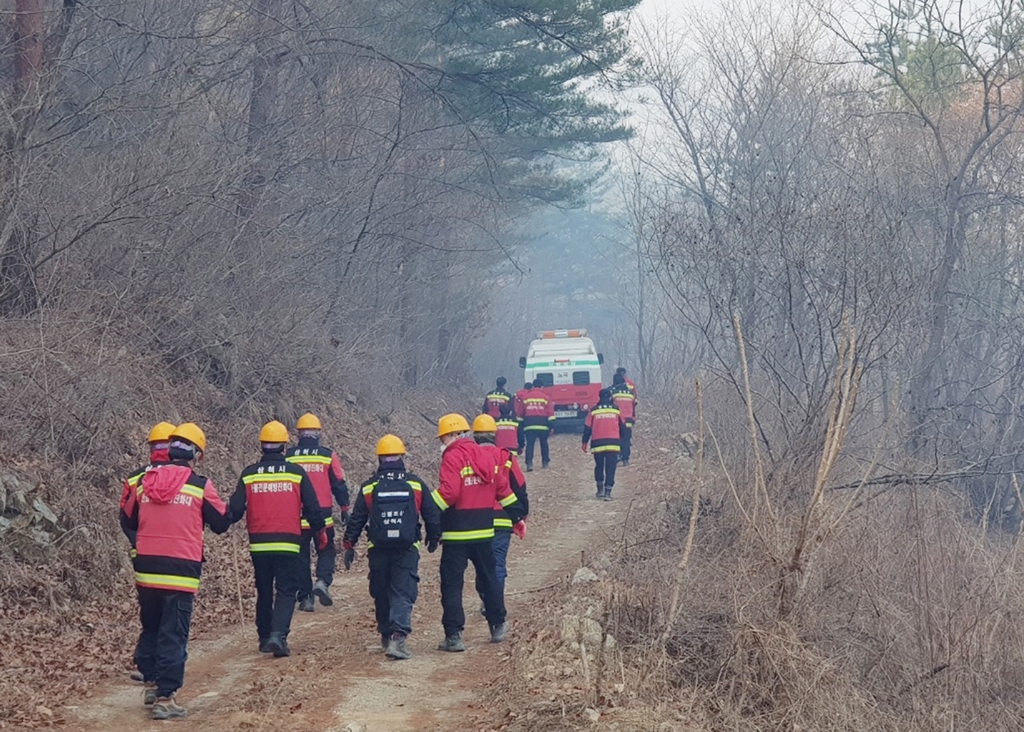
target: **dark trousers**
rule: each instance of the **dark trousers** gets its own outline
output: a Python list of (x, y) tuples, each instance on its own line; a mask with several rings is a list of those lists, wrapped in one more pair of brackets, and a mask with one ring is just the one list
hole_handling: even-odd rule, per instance
[(135, 652), (135, 663), (145, 680), (156, 684), (158, 695), (162, 697), (171, 696), (182, 686), (187, 655), (187, 648), (194, 597), (192, 593), (141, 587), (137, 587), (142, 629)]
[(406, 550), (372, 548), (367, 551), (369, 570), (369, 592), (374, 601), (378, 631), (383, 636), (397, 633), (408, 636), (412, 632), (411, 623), (411, 614), (418, 595), (419, 578), (418, 573), (419, 551), (413, 547)]
[[(507, 575), (507, 557), (513, 532), (496, 529), (494, 539), (492, 545), (492, 549), (495, 560), (495, 575), (503, 597)], [(485, 599), (478, 581), (477, 586), (477, 590), (482, 601)]]
[(630, 459), (631, 449), (631, 442), (633, 431), (632, 422), (620, 427), (621, 459), (623, 461), (627, 461)]
[[(315, 544), (314, 532), (308, 529), (301, 531), (299, 561), (301, 568), (298, 579), (298, 599), (301, 600), (312, 595), (313, 581), (310, 574), (311, 551)], [(322, 580), (327, 586), (331, 585), (336, 565), (336, 551), (334, 527), (330, 526), (326, 528), (328, 540), (327, 547), (322, 551), (317, 550), (317, 556), (315, 574), (317, 579)]]
[(549, 431), (546, 429), (542, 430), (525, 430), (526, 440), (525, 462), (527, 466), (532, 466), (533, 462), (535, 444), (539, 439), (541, 451), (542, 464), (546, 465), (550, 462), (549, 449)]
[[(287, 638), (295, 606), (300, 567), (298, 555), (291, 553), (267, 553), (252, 553), (257, 596), (255, 621), (260, 641), (266, 640), (271, 634), (279, 634)], [(308, 563), (304, 573), (308, 578)]]
[(484, 598), (485, 616), (489, 624), (493, 626), (504, 622), (506, 614), (502, 592), (497, 580), (492, 540), (475, 542), (443, 542), (440, 569), (442, 604), (442, 622), (446, 637), (462, 632), (465, 622), (463, 602), (464, 574), (468, 563), (472, 562), (476, 575), (476, 590)]
[(619, 453), (614, 451), (593, 452), (595, 464), (594, 472), (595, 482), (599, 485), (603, 485), (610, 489), (614, 485), (614, 481), (619, 455)]

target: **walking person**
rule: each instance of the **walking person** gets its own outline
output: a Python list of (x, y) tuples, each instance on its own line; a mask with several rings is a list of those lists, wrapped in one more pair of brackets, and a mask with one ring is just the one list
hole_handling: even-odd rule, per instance
[(187, 716), (187, 709), (176, 703), (175, 695), (183, 683), (194, 597), (199, 587), (204, 555), (204, 524), (219, 535), (230, 527), (230, 516), (212, 482), (193, 471), (206, 449), (206, 436), (195, 423), (185, 423), (174, 429), (169, 437), (168, 462), (146, 471), (122, 509), (122, 526), (135, 533), (136, 556), (133, 561), (142, 628), (135, 653), (135, 659), (145, 684), (143, 699), (153, 719), (163, 720)]
[(636, 411), (636, 399), (634, 391), (630, 389), (623, 374), (617, 373), (613, 376), (612, 393), (613, 402), (620, 411), (622, 418), (620, 440), (621, 451), (619, 457), (619, 462), (624, 466), (628, 466), (631, 455), (631, 443)]
[(303, 569), (299, 564), (302, 518), (306, 519), (315, 535), (319, 548), (324, 548), (327, 542), (325, 527), (313, 484), (302, 468), (286, 460), (285, 453), (289, 437), (287, 428), (279, 420), (264, 424), (259, 434), (261, 459), (243, 470), (229, 504), (232, 523), (239, 521), (244, 516), (246, 520), (257, 595), (255, 619), (261, 653), (272, 653), (274, 657), (286, 657), (291, 654), (287, 642), (295, 606), (300, 574), (308, 575), (308, 565)]
[[(497, 451), (501, 481), (506, 482), (518, 500), (523, 515), (521, 520), (515, 524), (498, 501), (494, 505), (494, 530), (495, 534), (492, 546), (495, 559), (497, 580), (503, 595), (507, 576), (507, 557), (513, 533), (521, 540), (525, 539), (526, 529), (525, 521), (529, 512), (529, 502), (525, 477), (520, 469), (515, 454), (496, 445), (497, 424), (487, 415), (480, 415), (473, 421), (473, 439), (484, 449)], [(483, 594), (478, 586), (478, 593), (483, 601)]]
[[(150, 450), (148, 464), (132, 472), (124, 481), (122, 485), (122, 493), (119, 503), (119, 515), (124, 518), (123, 510), (130, 497), (136, 493), (139, 483), (146, 472), (157, 465), (162, 465), (169, 462), (168, 456), (170, 436), (176, 426), (168, 422), (161, 422), (152, 427), (147, 438), (147, 442)], [(128, 529), (122, 524), (122, 529), (129, 540), (130, 546), (130, 557), (134, 559), (136, 555), (134, 531)]]
[(496, 388), (487, 394), (483, 403), (481, 413), (487, 414), (496, 419), (500, 416), (503, 407), (511, 405), (512, 397), (505, 389), (507, 381), (502, 375), (496, 381)]
[(523, 401), (523, 415), (522, 422), (526, 445), (525, 456), (526, 468), (528, 472), (533, 470), (533, 461), (535, 445), (539, 440), (543, 468), (547, 468), (550, 462), (549, 445), (549, 436), (553, 434), (555, 417), (553, 405), (540, 389), (542, 383), (538, 378), (532, 385), (536, 388), (531, 389)]
[(441, 538), (440, 510), (429, 496), (430, 490), (419, 477), (407, 471), (404, 461), (406, 450), (403, 441), (390, 433), (379, 440), (376, 447), (378, 468), (374, 475), (362, 485), (357, 495), (351, 516), (346, 526), (343, 544), (345, 570), (350, 569), (355, 555), (354, 548), (365, 527), (368, 541), (369, 590), (374, 602), (377, 627), (386, 656), (396, 661), (412, 657), (405, 641), (412, 632), (411, 616), (418, 594), (419, 545), (421, 537), (420, 520), (425, 526), (427, 551), (433, 554)]
[[(298, 443), (287, 452), (287, 460), (303, 469), (313, 485), (318, 501), (320, 514), (325, 524), (327, 539), (322, 548), (315, 542), (314, 531), (306, 518), (301, 519), (302, 535), (300, 540), (298, 602), (299, 611), (314, 612), (314, 596), (325, 606), (333, 605), (333, 600), (329, 592), (336, 566), (336, 554), (333, 506), (336, 500), (340, 510), (342, 522), (346, 522), (349, 508), (349, 492), (338, 453), (320, 444), (322, 426), (318, 417), (311, 413), (305, 413), (297, 421)], [(314, 584), (310, 574), (311, 551), (316, 543), (317, 555)]]
[[(129, 528), (125, 524), (126, 517), (123, 510), (130, 497), (136, 493), (139, 483), (146, 472), (155, 466), (165, 464), (170, 461), (168, 455), (170, 435), (176, 426), (168, 422), (161, 422), (151, 428), (147, 440), (149, 451), (149, 463), (131, 473), (122, 484), (122, 493), (119, 503), (119, 518), (122, 530), (128, 539), (130, 544), (129, 557), (134, 560), (137, 553), (135, 543), (135, 531)], [(133, 681), (143, 682), (143, 675), (136, 662), (136, 670), (131, 672), (130, 677)]]
[(594, 475), (597, 488), (597, 498), (610, 501), (620, 449), (620, 431), (622, 424), (621, 411), (614, 405), (611, 388), (603, 388), (599, 394), (599, 403), (587, 414), (582, 440), (583, 453), (588, 451), (588, 441), (595, 463)]
[(484, 595), (485, 613), (493, 643), (503, 642), (508, 629), (503, 598), (497, 579), (492, 543), (494, 538), (493, 513), (495, 502), (504, 508), (513, 522), (518, 524), (524, 513), (509, 485), (499, 483), (499, 465), (495, 452), (484, 450), (471, 439), (468, 421), (461, 414), (446, 414), (438, 422), (438, 437), (443, 447), (439, 486), (431, 495), (441, 512), (442, 548), (440, 572), (443, 613), (441, 617), (446, 639), (439, 645), (439, 651), (460, 652), (465, 650), (462, 635), (465, 623), (463, 603), (464, 574), (469, 561), (473, 564), (477, 577), (477, 588)]

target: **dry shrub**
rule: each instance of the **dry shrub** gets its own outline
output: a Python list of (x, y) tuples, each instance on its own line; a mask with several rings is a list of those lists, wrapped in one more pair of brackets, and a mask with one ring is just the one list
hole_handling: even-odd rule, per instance
[[(535, 613), (536, 636), (517, 646), (495, 698), (507, 704), (513, 719), (508, 729), (600, 729), (778, 731), (815, 730), (922, 732), (940, 729), (1019, 730), (1024, 710), (1024, 558), (1018, 536), (987, 532), (970, 520), (970, 505), (957, 486), (877, 486), (863, 493), (849, 514), (841, 515), (851, 490), (827, 490), (814, 524), (831, 529), (811, 532), (790, 611), (782, 616), (783, 573), (800, 532), (815, 473), (790, 472), (789, 485), (770, 484), (771, 497), (778, 500), (778, 517), (752, 516), (748, 473), (725, 474), (720, 465), (705, 466), (694, 552), (684, 572), (678, 572), (689, 523), (695, 465), (670, 440), (682, 431), (677, 411), (669, 417), (645, 412), (636, 437), (637, 458), (630, 470), (631, 485), (641, 487), (621, 510), (624, 521), (616, 548), (604, 565), (606, 576), (584, 601), (575, 587), (553, 594)], [(601, 691), (585, 683), (558, 634), (558, 620), (567, 613), (589, 612), (617, 642), (615, 659)], [(674, 582), (681, 581), (677, 619), (668, 625)], [(598, 723), (588, 721), (587, 707), (602, 712)], [(854, 472), (845, 466), (841, 481)]]

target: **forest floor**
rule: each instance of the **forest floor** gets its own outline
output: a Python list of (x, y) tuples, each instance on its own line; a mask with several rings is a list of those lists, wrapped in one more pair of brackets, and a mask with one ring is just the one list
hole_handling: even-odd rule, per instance
[[(420, 593), (413, 615), (413, 634), (408, 642), (414, 658), (398, 662), (387, 660), (381, 651), (367, 587), (365, 559), (361, 557), (348, 573), (339, 567), (332, 590), (336, 604), (328, 608), (318, 605), (314, 614), (296, 612), (290, 638), (292, 657), (278, 660), (257, 652), (256, 634), (248, 607), (246, 621), (207, 634), (190, 642), (185, 684), (177, 699), (190, 710), (187, 718), (174, 722), (175, 730), (337, 730), (341, 732), (399, 732), (403, 730), (488, 730), (506, 727), (508, 710), (492, 704), (489, 689), (519, 642), (532, 636), (530, 625), (541, 618), (530, 610), (541, 606), (544, 598), (564, 590), (576, 569), (609, 540), (611, 529), (628, 508), (632, 466), (620, 471), (612, 503), (595, 500), (591, 457), (580, 452), (578, 435), (556, 435), (552, 441), (552, 465), (527, 474), (532, 511), (525, 541), (512, 539), (506, 595), (511, 631), (504, 644), (492, 644), (473, 589), (472, 568), (467, 571), (465, 605), (467, 612), (466, 653), (446, 654), (435, 649), (441, 639), (438, 567), (440, 552), (422, 555)], [(126, 675), (59, 709), (59, 716), (69, 727), (87, 732), (158, 729), (162, 723), (149, 721), (141, 702), (141, 685), (129, 681)]]

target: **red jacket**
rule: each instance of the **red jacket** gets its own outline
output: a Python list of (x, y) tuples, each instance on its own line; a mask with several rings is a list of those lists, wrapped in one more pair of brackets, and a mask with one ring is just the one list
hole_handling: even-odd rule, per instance
[(591, 443), (591, 452), (595, 453), (606, 452), (620, 452), (620, 427), (624, 421), (618, 408), (613, 405), (599, 404), (589, 412), (586, 418), (583, 436), (583, 444)]
[(525, 400), (531, 393), (533, 388), (527, 389), (524, 387), (516, 392), (513, 399), (513, 407), (515, 415), (519, 418), (522, 419), (525, 413)]
[(615, 388), (612, 394), (613, 404), (620, 410), (623, 420), (626, 425), (631, 427), (635, 417), (635, 404), (636, 398), (634, 393), (629, 388), (627, 383)]
[(261, 460), (243, 470), (230, 501), (230, 515), (232, 522), (238, 521), (245, 515), (251, 553), (300, 553), (301, 521), (304, 517), (315, 532), (325, 526), (314, 487), (303, 469), (286, 460), (283, 453), (264, 453)]
[[(302, 467), (308, 476), (314, 487), (324, 521), (326, 526), (334, 526), (333, 503), (335, 499), (343, 511), (349, 507), (349, 496), (344, 471), (337, 453), (328, 448), (320, 446), (317, 438), (301, 437), (297, 446), (290, 449), (287, 453), (287, 460)], [(304, 518), (301, 525), (303, 529), (310, 529), (308, 522)]]
[(517, 455), (521, 444), (521, 436), (520, 425), (518, 421), (514, 419), (498, 419), (496, 423), (495, 444), (499, 447), (509, 451), (513, 455)]
[(175, 462), (154, 467), (145, 472), (134, 494), (130, 495), (123, 510), (122, 526), (135, 531), (137, 555), (133, 561), (137, 586), (191, 593), (198, 591), (203, 559), (203, 527), (207, 523), (215, 533), (223, 533), (230, 525), (230, 517), (212, 482), (195, 472), (185, 463)]
[[(517, 505), (522, 514), (524, 520), (529, 512), (529, 503), (525, 477), (519, 465), (515, 454), (497, 447), (500, 452), (503, 463), (500, 469), (510, 488), (517, 498)], [(500, 502), (496, 501), (494, 505), (494, 527), (496, 532), (502, 531), (511, 532), (513, 525), (512, 519)]]
[(511, 401), (512, 397), (507, 392), (502, 389), (495, 389), (486, 395), (483, 405), (482, 413), (486, 413), (495, 419), (499, 418), (501, 413), (501, 409)]
[(532, 389), (524, 401), (523, 428), (524, 432), (539, 431), (546, 431), (552, 429), (555, 417), (553, 403), (538, 389)]
[(506, 478), (499, 474), (503, 463), (500, 451), (492, 445), (487, 451), (470, 438), (460, 438), (449, 444), (443, 454), (440, 470), (440, 486), (431, 495), (441, 512), (442, 540), (446, 542), (474, 542), (491, 540), (494, 536), (493, 520), (495, 503), (505, 508), (514, 521), (521, 519), (523, 514)]
[(121, 498), (119, 504), (119, 508), (124, 508), (130, 495), (134, 493), (136, 488), (144, 473), (154, 466), (169, 463), (167, 442), (162, 444), (166, 445), (162, 448), (150, 450), (150, 463), (130, 474), (128, 478), (123, 481)]

